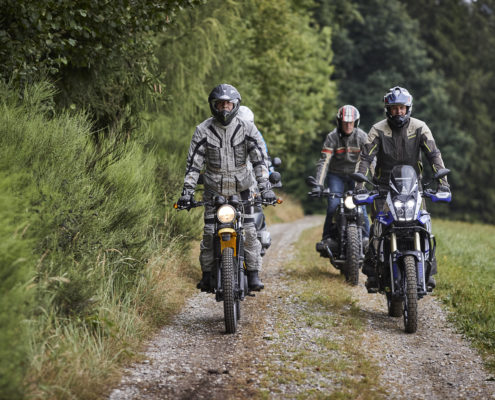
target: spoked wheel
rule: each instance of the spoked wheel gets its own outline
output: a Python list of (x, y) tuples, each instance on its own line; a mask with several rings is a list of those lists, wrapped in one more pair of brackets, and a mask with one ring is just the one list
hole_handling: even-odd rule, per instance
[(387, 293), (387, 299), (388, 315), (392, 317), (401, 317), (403, 314), (403, 301), (404, 300), (395, 298), (389, 293)]
[(346, 281), (350, 284), (354, 286), (358, 285), (359, 279), (359, 266), (361, 253), (360, 244), (360, 238), (358, 232), (358, 227), (355, 225), (347, 225), (347, 239), (346, 258), (346, 262), (344, 267), (345, 271)]
[(228, 333), (235, 333), (236, 331), (238, 317), (237, 312), (239, 307), (236, 303), (240, 301), (235, 297), (236, 278), (235, 280), (234, 266), (233, 249), (227, 246), (222, 253), (222, 278), (224, 309), (224, 315), (226, 331)]
[(409, 333), (413, 333), (417, 331), (418, 313), (417, 281), (416, 264), (416, 259), (412, 256), (404, 256), (405, 282), (404, 320), (405, 328), (405, 332)]

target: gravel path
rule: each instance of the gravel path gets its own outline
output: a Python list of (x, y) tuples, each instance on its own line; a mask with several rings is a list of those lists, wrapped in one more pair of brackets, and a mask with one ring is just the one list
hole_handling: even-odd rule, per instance
[[(234, 335), (224, 334), (223, 303), (216, 303), (212, 294), (199, 293), (190, 298), (183, 310), (170, 325), (165, 326), (149, 344), (141, 362), (130, 366), (126, 371), (119, 386), (111, 392), (109, 400), (146, 399), (180, 399), (249, 398), (256, 396), (266, 369), (265, 358), (273, 355), (273, 342), (280, 346), (274, 326), (280, 306), (290, 311), (292, 307), (287, 307), (287, 298), (282, 298), (280, 289), (284, 286), (283, 265), (291, 256), (291, 244), (295, 242), (303, 230), (322, 223), (322, 217), (306, 217), (293, 223), (270, 226), (272, 245), (264, 258), (265, 269), (262, 274), (266, 289), (254, 297), (247, 298), (242, 304), (242, 316), (238, 332)], [(351, 290), (368, 319), (363, 353), (382, 368), (382, 386), (386, 388), (389, 399), (495, 399), (495, 383), (484, 370), (481, 359), (462, 337), (454, 332), (446, 320), (445, 315), (433, 297), (428, 296), (419, 302), (420, 318), (418, 333), (411, 335), (403, 333), (401, 318), (391, 318), (386, 315), (386, 305), (383, 295), (368, 295), (361, 284)]]

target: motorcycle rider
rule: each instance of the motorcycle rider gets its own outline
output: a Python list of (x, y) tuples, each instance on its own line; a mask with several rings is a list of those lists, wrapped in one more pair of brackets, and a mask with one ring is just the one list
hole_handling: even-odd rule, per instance
[[(253, 123), (237, 117), (242, 98), (236, 88), (228, 84), (220, 84), (213, 89), (209, 95), (208, 100), (212, 116), (197, 126), (192, 138), (188, 154), (183, 189), (177, 204), (181, 206), (187, 206), (194, 201), (194, 193), (201, 170), (205, 167), (203, 200), (208, 201), (219, 195), (227, 197), (237, 194), (243, 201), (249, 198), (249, 192), (254, 183), (253, 174), (263, 199), (269, 202), (274, 202), (276, 198), (268, 179), (268, 171), (265, 164), (266, 153), (261, 135)], [(259, 277), (262, 262), (260, 254), (261, 245), (257, 239), (252, 207), (245, 208), (244, 221), (245, 238), (244, 247), (248, 279), (249, 290), (261, 290), (264, 286)], [(214, 266), (214, 240), (215, 218), (213, 206), (205, 205), (204, 219), (205, 223), (203, 238), (200, 245), (200, 261), (202, 272), (202, 278), (197, 287), (202, 290), (210, 290), (213, 277), (212, 270)], [(254, 174), (246, 167), (248, 159), (252, 163)]]
[[(376, 164), (373, 179), (379, 186), (379, 192), (387, 193), (389, 179), (392, 168), (396, 165), (409, 165), (414, 167), (419, 178), (422, 172), (421, 151), (424, 153), (434, 171), (445, 168), (440, 151), (437, 147), (432, 134), (426, 123), (418, 119), (411, 117), (413, 98), (407, 89), (397, 86), (390, 89), (384, 96), (384, 106), (386, 118), (373, 125), (368, 134), (366, 143), (362, 146), (360, 159), (355, 170), (367, 176), (370, 172), (370, 166), (376, 157)], [(374, 292), (379, 288), (376, 276), (373, 246), (369, 246), (363, 266), (363, 271), (368, 277), (366, 284), (369, 292)], [(386, 199), (382, 197), (374, 200), (371, 212), (372, 222), (378, 214), (383, 209)], [(437, 272), (436, 259), (434, 258), (431, 266), (430, 275), (427, 285), (429, 292), (437, 285), (433, 276)], [(449, 185), (445, 177), (439, 181), (438, 191), (450, 191)], [(357, 183), (355, 193), (367, 193), (364, 183)]]
[[(326, 136), (321, 153), (321, 156), (317, 164), (316, 175), (317, 185), (312, 188), (312, 195), (319, 196), (322, 192), (324, 187), (325, 179), (332, 193), (344, 194), (346, 190), (352, 190), (355, 186), (355, 181), (350, 178), (349, 174), (353, 173), (358, 160), (362, 145), (366, 142), (367, 136), (365, 132), (358, 127), (360, 119), (360, 114), (357, 108), (352, 105), (345, 105), (338, 109), (336, 117), (337, 127)], [(322, 248), (323, 242), (329, 240), (334, 240), (335, 231), (334, 227), (333, 216), (339, 204), (339, 198), (329, 198), (322, 236), (322, 241), (317, 244), (317, 249)], [(365, 224), (363, 231), (363, 241), (366, 245), (369, 235), (369, 222), (365, 206), (362, 205)]]
[[(262, 245), (260, 254), (264, 257), (266, 250), (270, 245), (271, 241), (270, 234), (266, 229), (265, 218), (261, 205), (255, 205), (253, 209), (255, 216), (255, 226), (257, 230), (257, 235)], [(250, 108), (246, 106), (240, 105), (238, 113), (238, 117), (254, 123), (254, 114)], [(259, 132), (264, 143), (267, 156), (266, 161), (266, 166), (268, 170), (270, 175), (275, 171), (270, 158), (267, 147), (266, 142), (260, 132)], [(256, 195), (259, 195), (258, 189), (256, 184), (251, 188), (251, 192)], [(248, 168), (254, 173), (252, 168), (252, 164), (248, 160)], [(258, 226), (259, 221), (256, 220), (261, 218), (261, 226)]]

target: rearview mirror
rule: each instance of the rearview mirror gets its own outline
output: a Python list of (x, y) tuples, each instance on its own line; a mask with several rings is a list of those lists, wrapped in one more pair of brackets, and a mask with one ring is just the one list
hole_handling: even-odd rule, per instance
[(313, 176), (308, 176), (305, 180), (306, 184), (310, 187), (314, 187), (318, 185), (318, 184), (316, 180)]
[(360, 173), (353, 173), (349, 176), (354, 180), (358, 182), (365, 182), (371, 184), (372, 184), (371, 182), (364, 174)]
[(443, 168), (444, 169), (440, 169), (434, 176), (434, 179), (438, 180), (444, 177), (450, 173), (451, 171), (449, 169)]
[(272, 165), (275, 167), (279, 167), (282, 163), (281, 159), (278, 157), (274, 157), (272, 160)]
[(279, 183), (281, 180), (281, 174), (279, 172), (275, 171), (270, 174), (269, 179), (270, 183), (275, 184)]

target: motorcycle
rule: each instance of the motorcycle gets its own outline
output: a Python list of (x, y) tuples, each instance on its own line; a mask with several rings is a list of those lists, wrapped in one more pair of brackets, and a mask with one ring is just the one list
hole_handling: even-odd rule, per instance
[[(364, 251), (367, 245), (363, 238), (364, 217), (362, 207), (358, 207), (353, 203), (352, 191), (348, 191), (342, 195), (339, 193), (331, 193), (328, 187), (318, 194), (308, 191), (308, 195), (312, 197), (320, 197), (339, 198), (340, 202), (335, 212), (334, 217), (336, 229), (336, 234), (332, 237), (316, 244), (316, 249), (321, 255), (328, 257), (332, 265), (344, 274), (347, 282), (354, 286), (358, 285), (359, 279), (359, 272), (364, 259)], [(306, 182), (309, 187), (313, 187), (317, 186), (317, 182), (314, 177), (310, 176), (306, 178)]]
[(424, 184), (422, 190), (416, 173), (413, 167), (406, 165), (399, 165), (394, 167), (391, 173), (388, 190), (380, 193), (377, 186), (361, 173), (355, 173), (350, 176), (358, 182), (365, 182), (371, 184), (375, 189), (368, 193), (356, 194), (353, 197), (355, 204), (372, 204), (375, 198), (386, 198), (385, 209), (379, 212), (372, 225), (372, 237), (370, 241), (371, 252), (373, 252), (379, 286), (378, 291), (386, 296), (389, 316), (404, 318), (405, 332), (410, 333), (416, 332), (418, 323), (418, 300), (427, 295), (427, 284), (435, 254), (436, 246), (435, 236), (431, 233), (431, 221), (430, 214), (421, 207), (424, 197), (434, 202), (451, 202), (451, 192), (439, 192), (428, 188), (434, 180), (440, 180), (451, 171), (443, 168), (435, 174), (432, 181)]
[[(266, 250), (270, 247), (271, 243), (271, 237), (270, 233), (266, 228), (265, 216), (264, 216), (262, 207), (259, 205), (254, 205), (254, 211), (255, 225), (257, 233), (257, 237), (261, 245), (261, 254), (262, 258), (266, 254)], [(272, 185), (272, 188), (278, 188), (282, 187), (281, 178), (281, 174), (273, 169), (274, 167), (278, 167), (282, 164), (280, 158), (276, 157), (269, 160), (269, 172), (270, 170), (269, 180)]]
[(177, 203), (173, 206), (178, 210), (188, 210), (200, 206), (209, 205), (215, 207), (215, 239), (214, 244), (215, 266), (212, 275), (212, 284), (209, 292), (215, 294), (216, 302), (224, 302), (224, 319), (227, 333), (236, 333), (237, 325), (241, 317), (241, 303), (248, 295), (255, 296), (249, 292), (246, 266), (244, 260), (244, 246), (243, 219), (244, 209), (253, 205), (273, 205), (282, 203), (280, 199), (273, 203), (268, 203), (260, 199), (253, 198), (246, 200), (242, 200), (236, 194), (227, 198), (220, 196), (215, 196), (212, 201), (192, 201), (189, 206), (180, 207)]

